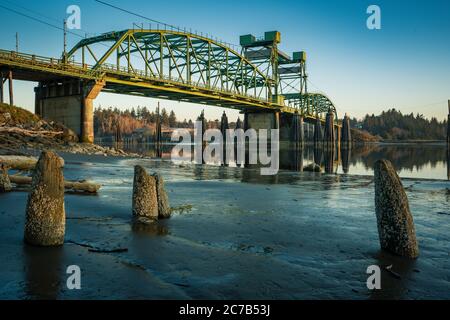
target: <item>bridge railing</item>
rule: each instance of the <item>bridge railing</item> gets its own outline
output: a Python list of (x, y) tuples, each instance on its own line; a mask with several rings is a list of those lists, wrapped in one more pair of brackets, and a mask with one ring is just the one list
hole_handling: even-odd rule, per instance
[(60, 70), (75, 74), (79, 76), (85, 76), (100, 79), (107, 73), (127, 77), (134, 76), (145, 80), (171, 82), (175, 85), (189, 86), (194, 89), (201, 88), (214, 91), (220, 93), (231, 95), (244, 99), (248, 99), (257, 100), (261, 102), (269, 102), (269, 99), (262, 98), (248, 93), (243, 94), (235, 90), (229, 90), (216, 86), (206, 85), (199, 82), (188, 80), (167, 75), (150, 76), (144, 70), (134, 69), (128, 69), (128, 67), (104, 63), (100, 68), (93, 70), (94, 66), (73, 61), (67, 61), (65, 62), (61, 59), (52, 58), (13, 51), (0, 50), (0, 59), (4, 59), (12, 62), (16, 64), (24, 64), (43, 69)]
[(35, 55), (20, 53), (13, 51), (0, 50), (0, 59), (4, 59), (12, 62), (16, 64), (25, 64), (44, 69), (62, 70), (79, 75), (85, 75), (97, 78), (101, 77), (101, 72), (96, 70), (92, 70), (92, 66), (86, 65), (72, 61), (64, 63), (62, 59), (51, 58)]

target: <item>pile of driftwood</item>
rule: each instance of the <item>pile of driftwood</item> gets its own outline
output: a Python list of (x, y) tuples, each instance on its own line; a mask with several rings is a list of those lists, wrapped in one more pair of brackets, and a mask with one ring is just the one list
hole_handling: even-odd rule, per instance
[[(0, 165), (3, 176), (7, 175), (9, 178), (9, 182), (19, 187), (22, 186), (31, 186), (32, 182), (32, 177), (25, 175), (21, 173), (10, 175), (8, 175), (8, 169), (19, 170), (20, 172), (27, 171), (31, 171), (35, 169), (38, 159), (34, 157), (28, 156), (18, 156), (0, 155)], [(76, 193), (97, 194), (101, 186), (98, 184), (86, 181), (71, 181), (65, 180), (64, 184), (66, 191)], [(64, 160), (61, 158), (59, 158), (62, 168), (64, 165)]]
[(14, 127), (8, 127), (0, 126), (0, 133), (15, 133), (28, 137), (44, 136), (52, 138), (63, 135), (65, 133), (62, 131), (39, 130), (38, 131), (25, 129)]

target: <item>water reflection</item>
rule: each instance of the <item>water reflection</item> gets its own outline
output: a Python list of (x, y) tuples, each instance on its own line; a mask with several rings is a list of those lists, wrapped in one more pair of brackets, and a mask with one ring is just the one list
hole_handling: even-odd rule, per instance
[(47, 300), (54, 300), (58, 298), (58, 293), (60, 292), (62, 279), (61, 276), (63, 272), (62, 267), (62, 263), (63, 247), (35, 247), (27, 245), (24, 245), (23, 249), (24, 255), (24, 264), (26, 279), (25, 285), (26, 295), (32, 299)]
[(139, 219), (133, 219), (132, 224), (132, 231), (136, 234), (142, 235), (157, 236), (164, 236), (169, 234), (169, 232), (168, 228), (159, 222), (157, 221), (151, 221), (147, 220), (147, 221)]
[(341, 150), (341, 159), (342, 169), (345, 174), (348, 174), (349, 172), (350, 163), (351, 159), (351, 149), (349, 148), (345, 148)]
[[(330, 174), (343, 174), (372, 175), (374, 163), (379, 159), (389, 159), (402, 177), (437, 179), (450, 179), (450, 152), (444, 144), (371, 144), (357, 145), (350, 149), (324, 149), (307, 143), (301, 148), (297, 146), (288, 147), (284, 146), (280, 150), (280, 169), (285, 170), (302, 172), (304, 167), (312, 163), (316, 163), (321, 167), (323, 172)], [(172, 144), (164, 144), (159, 152), (154, 144), (137, 144), (128, 147), (128, 151), (136, 152), (152, 158), (171, 159)], [(197, 177), (204, 178), (203, 165), (195, 168)], [(258, 166), (246, 165), (245, 169), (254, 169)], [(230, 167), (238, 167), (235, 161), (230, 163)]]
[(375, 257), (376, 261), (374, 265), (380, 266), (381, 272), (381, 278), (382, 290), (370, 290), (370, 299), (374, 300), (387, 299), (397, 300), (403, 298), (408, 291), (408, 287), (411, 285), (410, 280), (415, 269), (415, 266), (417, 262), (415, 259), (406, 259), (402, 257), (396, 256), (387, 252), (380, 250)]
[(450, 180), (450, 145), (448, 146), (447, 147), (447, 179)]

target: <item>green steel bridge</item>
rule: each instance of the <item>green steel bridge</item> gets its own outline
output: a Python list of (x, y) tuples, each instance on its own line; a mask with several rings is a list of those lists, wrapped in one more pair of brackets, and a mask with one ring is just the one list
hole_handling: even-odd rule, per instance
[(8, 74), (11, 79), (35, 81), (43, 84), (51, 82), (77, 81), (100, 83), (100, 91), (196, 103), (240, 110), (244, 112), (269, 111), (302, 115), (307, 119), (325, 118), (325, 114), (331, 110), (338, 120), (335, 106), (324, 94), (307, 92), (306, 56), (305, 52), (294, 52), (291, 57), (279, 49), (281, 38), (279, 31), (267, 32), (261, 39), (248, 34), (240, 37), (241, 48), (239, 52), (230, 46), (207, 37), (178, 30), (154, 30), (132, 29), (117, 32), (109, 32), (95, 37), (83, 39), (60, 58), (53, 58), (10, 51), (0, 50), (0, 67), (3, 99), (3, 75)]

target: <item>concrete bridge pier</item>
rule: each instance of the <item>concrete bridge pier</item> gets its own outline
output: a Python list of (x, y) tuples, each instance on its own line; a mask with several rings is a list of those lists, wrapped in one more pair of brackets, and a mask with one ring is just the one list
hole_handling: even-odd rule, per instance
[(244, 130), (253, 129), (257, 130), (264, 129), (268, 129), (268, 139), (271, 135), (270, 129), (280, 129), (280, 112), (246, 112), (244, 116)]
[(4, 79), (3, 72), (1, 72), (0, 75), (0, 103), (4, 103), (4, 81), (5, 83)]
[(280, 141), (284, 143), (292, 144), (298, 147), (303, 146), (304, 138), (304, 117), (298, 114), (294, 114), (282, 113), (280, 116)]
[(94, 143), (93, 106), (93, 102), (103, 88), (105, 84), (104, 82), (94, 81), (69, 80), (61, 82), (54, 81), (50, 82), (41, 82), (35, 89), (35, 113), (47, 120), (58, 122), (72, 130), (78, 135), (81, 142)]
[(5, 98), (4, 89), (4, 85), (8, 80), (9, 90), (9, 103), (11, 106), (14, 105), (13, 85), (13, 75), (12, 71), (8, 71), (6, 74), (3, 72), (0, 73), (0, 103), (4, 103), (4, 96)]

